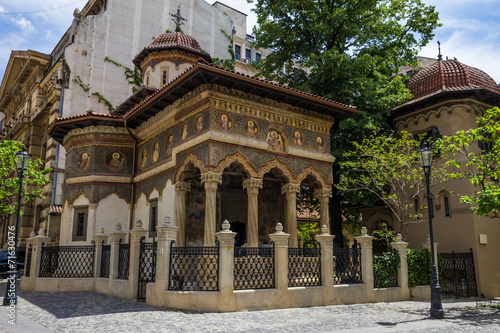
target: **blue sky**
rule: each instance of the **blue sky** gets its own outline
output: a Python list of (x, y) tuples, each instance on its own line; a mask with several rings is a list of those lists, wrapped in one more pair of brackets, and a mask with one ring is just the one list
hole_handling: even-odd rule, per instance
[[(444, 25), (436, 30), (436, 36), (432, 42), (421, 51), (420, 55), (428, 57), (437, 57), (437, 40), (441, 42), (442, 53), (445, 57), (456, 58), (463, 63), (480, 69), (491, 75), (496, 82), (500, 82), (500, 68), (498, 58), (500, 54), (500, 0), (421, 0), (426, 4), (435, 5), (440, 15), (440, 22)], [(2, 77), (12, 50), (23, 50), (30, 49), (49, 54), (70, 25), (73, 18), (72, 13), (76, 7), (81, 9), (88, 0), (0, 0), (0, 73)], [(218, 0), (249, 15), (247, 19), (247, 32), (251, 34), (251, 28), (256, 21), (255, 16), (250, 10), (253, 6), (244, 0)], [(208, 3), (212, 3), (216, 0), (212, 0)]]

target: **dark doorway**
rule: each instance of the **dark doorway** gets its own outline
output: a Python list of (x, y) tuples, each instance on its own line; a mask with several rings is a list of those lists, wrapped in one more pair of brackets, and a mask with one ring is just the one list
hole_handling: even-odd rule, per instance
[(235, 237), (235, 247), (241, 247), (246, 241), (246, 227), (245, 223), (237, 221), (233, 221), (235, 222), (230, 222), (230, 230), (237, 233)]

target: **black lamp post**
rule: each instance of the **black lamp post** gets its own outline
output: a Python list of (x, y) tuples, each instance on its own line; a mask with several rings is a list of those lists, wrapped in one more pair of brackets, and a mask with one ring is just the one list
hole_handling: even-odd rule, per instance
[(12, 304), (17, 304), (17, 289), (16, 285), (17, 273), (17, 255), (18, 235), (21, 212), (21, 206), (22, 194), (24, 175), (24, 171), (27, 170), (32, 156), (26, 152), (26, 148), (24, 146), (21, 151), (16, 154), (16, 168), (18, 172), (19, 182), (18, 205), (15, 232), (15, 236), (12, 243), (12, 238), (8, 236), (9, 252), (12, 252), (11, 248), (12, 248), (11, 244), (13, 243), (14, 256), (9, 256), (9, 262), (10, 268), (6, 291), (3, 303), (4, 306), (8, 306)]
[(439, 319), (444, 319), (444, 311), (442, 307), (440, 292), (440, 286), (438, 282), (437, 272), (435, 260), (432, 221), (432, 201), (430, 191), (430, 175), (433, 157), (433, 150), (426, 145), (420, 152), (420, 159), (422, 167), (423, 167), (426, 179), (427, 198), (428, 204), (429, 227), (430, 235), (431, 259), (432, 264), (431, 279), (431, 305), (430, 314), (432, 318)]

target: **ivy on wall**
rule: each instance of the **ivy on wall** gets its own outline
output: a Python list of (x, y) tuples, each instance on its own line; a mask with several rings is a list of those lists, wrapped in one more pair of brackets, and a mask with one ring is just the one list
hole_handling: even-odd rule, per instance
[(134, 85), (133, 89), (132, 87), (132, 92), (134, 93), (142, 87), (142, 72), (135, 65), (133, 70), (130, 68), (106, 56), (104, 60), (124, 69), (124, 75), (125, 75), (128, 82), (130, 84)]
[[(98, 98), (98, 102), (101, 103), (105, 104), (109, 111), (109, 113), (112, 113), (115, 109), (109, 100), (106, 99), (103, 95), (98, 92), (94, 92), (90, 95), (96, 96)], [(89, 92), (90, 90), (90, 86), (89, 84), (85, 84), (79, 75), (77, 75), (75, 79), (72, 80), (79, 85), (85, 92)], [(93, 111), (91, 110), (87, 110), (87, 113), (92, 113)]]
[(231, 55), (231, 59), (227, 59), (215, 58), (212, 59), (215, 65), (233, 70), (234, 70), (236, 57), (234, 49), (234, 40), (232, 36), (228, 34), (225, 30), (221, 29), (221, 31), (226, 37), (229, 41), (230, 43), (228, 47), (228, 51)]
[(73, 81), (79, 85), (85, 92), (89, 92), (90, 88), (90, 85), (84, 83), (79, 75), (77, 75), (77, 76)]

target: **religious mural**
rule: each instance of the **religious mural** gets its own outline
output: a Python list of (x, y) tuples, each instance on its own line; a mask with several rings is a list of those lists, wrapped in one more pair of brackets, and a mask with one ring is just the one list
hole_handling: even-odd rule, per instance
[(284, 144), (282, 136), (279, 132), (273, 129), (268, 132), (268, 133), (266, 137), (266, 141), (268, 145), (268, 149), (269, 149), (282, 152), (284, 151)]
[(106, 157), (105, 158), (105, 165), (112, 171), (119, 171), (123, 169), (125, 165), (126, 161), (126, 160), (125, 156), (120, 152), (115, 151), (108, 153)]
[(219, 128), (223, 131), (224, 131), (228, 132), (232, 130), (233, 126), (233, 122), (232, 117), (225, 113), (221, 113), (219, 117), (218, 124)]
[(152, 157), (151, 155), (152, 162), (153, 164), (157, 162), (159, 157), (159, 144), (160, 143), (156, 142), (153, 144), (152, 153)]
[(77, 159), (77, 170), (80, 171), (84, 171), (88, 168), (90, 160), (90, 156), (88, 152), (84, 152), (80, 153)]
[(318, 152), (324, 152), (324, 151), (326, 147), (326, 143), (323, 137), (319, 136), (317, 136), (315, 140), (315, 146)]
[(245, 124), (245, 131), (248, 136), (253, 137), (257, 136), (257, 135), (259, 132), (259, 127), (256, 121), (251, 119), (249, 119)]
[(186, 140), (188, 136), (188, 128), (187, 124), (184, 124), (181, 128), (180, 133), (180, 137), (182, 141)]
[(203, 117), (202, 115), (198, 115), (195, 121), (194, 127), (194, 131), (197, 135), (198, 134), (203, 130), (204, 122)]
[(172, 155), (173, 150), (174, 146), (174, 140), (173, 135), (170, 134), (166, 140), (165, 143), (165, 150), (167, 158), (170, 158)]
[(297, 130), (298, 131), (294, 131), (292, 136), (292, 140), (295, 146), (300, 147), (302, 147), (304, 144), (304, 136), (301, 132)]
[(145, 149), (143, 149), (140, 154), (139, 161), (139, 165), (141, 169), (145, 167), (147, 160), (147, 150)]

